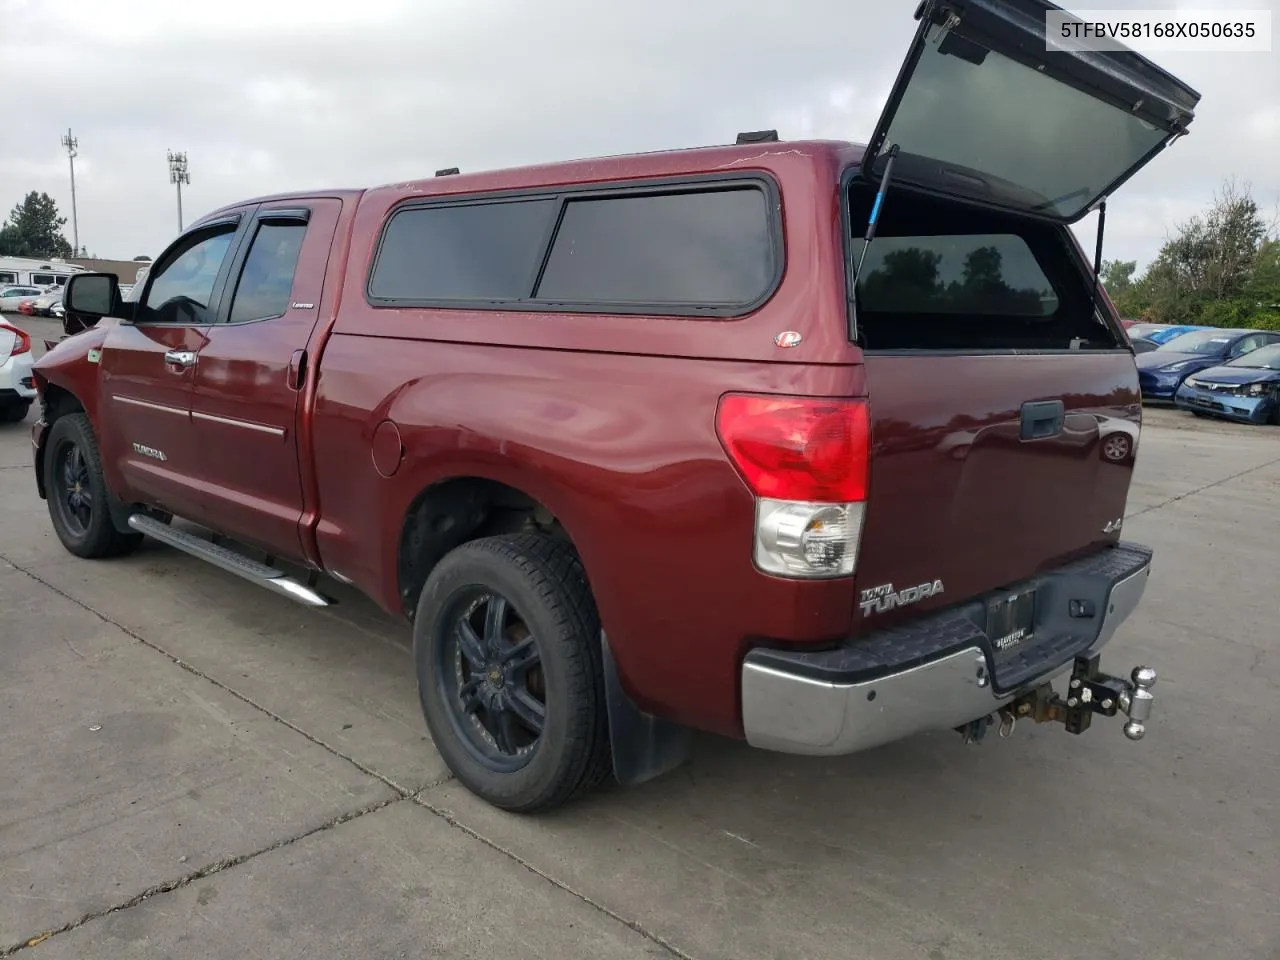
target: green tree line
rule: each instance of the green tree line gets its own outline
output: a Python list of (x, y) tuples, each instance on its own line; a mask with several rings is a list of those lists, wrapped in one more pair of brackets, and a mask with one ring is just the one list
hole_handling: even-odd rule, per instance
[(1155, 322), (1241, 328), (1280, 329), (1280, 240), (1275, 235), (1277, 219), (1265, 217), (1248, 188), (1227, 180), (1206, 212), (1178, 225), (1143, 275), (1136, 277), (1136, 261), (1106, 260), (1102, 268), (1102, 282), (1121, 315)]

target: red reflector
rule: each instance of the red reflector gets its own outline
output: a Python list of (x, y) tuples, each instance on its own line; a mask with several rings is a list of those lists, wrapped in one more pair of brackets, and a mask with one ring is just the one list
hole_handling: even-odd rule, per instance
[(717, 413), (717, 430), (723, 446), (750, 488), (757, 496), (783, 500), (841, 503), (865, 501), (870, 437), (868, 412), (865, 401), (734, 394), (722, 398)]

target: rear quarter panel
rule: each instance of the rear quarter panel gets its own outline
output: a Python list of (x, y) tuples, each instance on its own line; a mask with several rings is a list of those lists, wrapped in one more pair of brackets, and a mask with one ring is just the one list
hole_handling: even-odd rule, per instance
[[(546, 505), (565, 526), (582, 558), (626, 688), (643, 706), (702, 727), (737, 732), (737, 668), (752, 636), (803, 642), (833, 639), (847, 632), (853, 593), (849, 581), (794, 585), (759, 575), (752, 564), (753, 498), (721, 450), (713, 416), (721, 393), (732, 389), (847, 396), (860, 390), (860, 368), (641, 357), (336, 336), (328, 345), (317, 404), (315, 439), (322, 511), (316, 538), (326, 565), (372, 591), (388, 609), (398, 605), (395, 559), (409, 506), (427, 486), (450, 477), (480, 476), (514, 486)], [(373, 429), (385, 418), (396, 422), (406, 451), (401, 467), (389, 480), (378, 475), (369, 453)]]
[[(785, 218), (786, 262), (780, 285), (769, 303), (744, 318), (716, 319), (371, 307), (363, 288), (382, 223), (395, 202), (416, 195), (404, 187), (366, 193), (356, 214), (341, 308), (320, 362), (313, 433), (321, 511), (315, 538), (325, 567), (351, 579), (390, 609), (398, 609), (397, 548), (408, 509), (423, 490), (446, 477), (475, 476), (504, 482), (539, 500), (559, 518), (581, 553), (624, 686), (642, 707), (690, 724), (730, 735), (739, 734), (738, 673), (743, 653), (757, 636), (804, 643), (830, 640), (847, 633), (853, 594), (850, 582), (794, 584), (761, 576), (751, 563), (755, 503), (715, 436), (715, 412), (720, 396), (734, 390), (838, 396), (863, 394), (862, 367), (845, 336), (837, 170), (831, 155), (798, 150), (762, 160), (760, 171), (776, 179)], [(385, 419), (397, 424), (406, 454), (396, 474), (386, 480), (374, 469), (370, 452), (374, 430)], [(801, 346), (782, 350), (773, 336), (788, 329), (802, 333)], [(433, 189), (466, 192), (452, 176)], [(662, 177), (709, 171), (672, 167)]]

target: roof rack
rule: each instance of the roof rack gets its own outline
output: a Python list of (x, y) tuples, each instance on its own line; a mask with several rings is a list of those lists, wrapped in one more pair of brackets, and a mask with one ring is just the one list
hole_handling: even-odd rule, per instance
[(770, 130), (749, 131), (737, 133), (736, 144), (772, 142), (779, 142), (779, 137), (776, 129), (768, 129)]

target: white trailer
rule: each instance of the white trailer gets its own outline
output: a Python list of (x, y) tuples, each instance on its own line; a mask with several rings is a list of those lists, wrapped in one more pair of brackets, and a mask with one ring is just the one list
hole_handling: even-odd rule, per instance
[(84, 267), (66, 262), (59, 258), (44, 259), (11, 257), (0, 257), (0, 286), (32, 286), (44, 288), (65, 286), (68, 278), (75, 273), (86, 272)]

